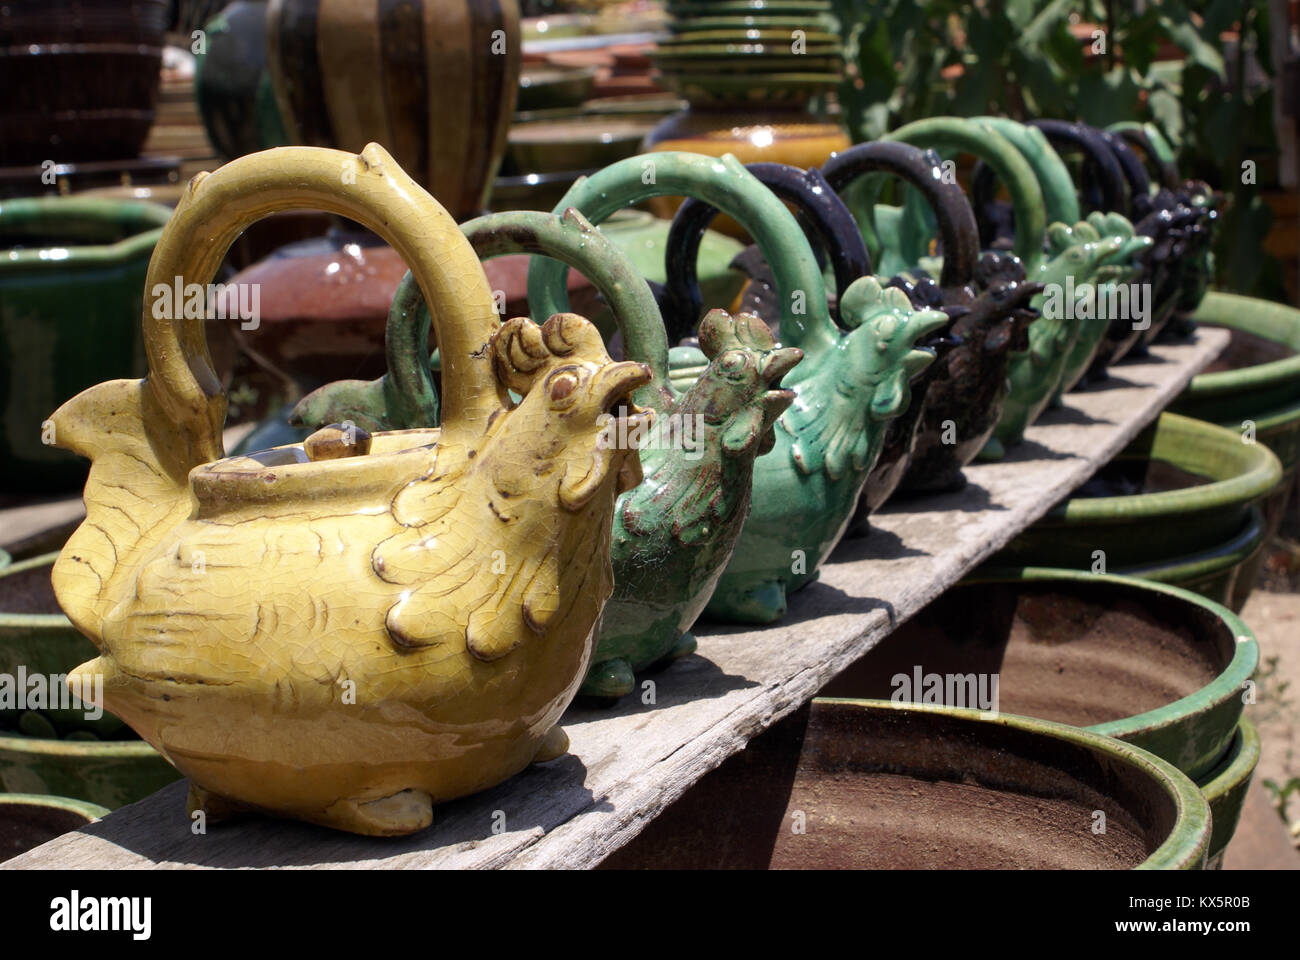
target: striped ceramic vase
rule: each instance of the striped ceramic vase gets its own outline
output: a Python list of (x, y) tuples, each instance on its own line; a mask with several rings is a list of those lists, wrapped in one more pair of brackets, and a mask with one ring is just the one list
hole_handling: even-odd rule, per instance
[(359, 151), (370, 141), (378, 142), (459, 221), (481, 214), (505, 148), (508, 128), (514, 112), (522, 45), (516, 0), (271, 0), (268, 9), (268, 66), (290, 142)]

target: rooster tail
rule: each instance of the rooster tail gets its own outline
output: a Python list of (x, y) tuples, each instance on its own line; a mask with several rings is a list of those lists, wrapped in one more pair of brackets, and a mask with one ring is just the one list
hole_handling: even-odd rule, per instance
[(212, 459), (194, 436), (176, 427), (161, 409), (147, 381), (115, 380), (92, 387), (63, 404), (52, 416), (55, 445), (91, 459), (84, 495), (86, 518), (66, 543), (51, 572), (57, 602), (76, 627), (102, 649), (100, 626), (108, 610), (120, 597), (120, 581), (137, 568), (140, 558), (192, 511), (187, 474), (193, 466)]

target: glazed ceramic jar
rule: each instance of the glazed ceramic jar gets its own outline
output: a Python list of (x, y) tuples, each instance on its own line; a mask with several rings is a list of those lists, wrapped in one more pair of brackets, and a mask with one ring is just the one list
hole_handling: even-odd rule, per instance
[[(891, 869), (1202, 869), (1212, 834), (1208, 803), (1196, 785), (1173, 765), (1135, 746), (1065, 725), (1004, 714), (990, 718), (973, 709), (820, 698), (781, 721), (704, 777), (601, 865), (608, 868)], [(1098, 809), (1106, 815), (1105, 833), (1092, 830)], [(791, 830), (791, 822), (804, 822), (806, 833)]]
[(17, 562), (0, 572), (0, 673), (12, 678), (40, 676), (53, 684), (52, 703), (19, 710), (17, 703), (0, 710), (0, 789), (10, 793), (51, 794), (93, 803), (111, 809), (139, 800), (181, 777), (179, 773), (147, 743), (135, 738), (116, 716), (76, 706), (62, 677), (78, 664), (96, 654), (93, 644), (76, 630), (57, 606), (49, 579), (55, 553)]
[(1212, 558), (1225, 553), (1234, 559), (1228, 569), (1211, 581), (1217, 586), (1209, 598), (1239, 611), (1252, 584), (1237, 581), (1240, 573), (1253, 571), (1240, 555), (1243, 536), (1258, 537), (1256, 508), (1276, 487), (1282, 473), (1279, 461), (1263, 444), (1242, 444), (1240, 433), (1167, 412), (1079, 490), (1018, 536), (992, 561), (996, 566), (1031, 565), (1111, 572), (1176, 583), (1187, 577), (1203, 577)]
[(1271, 540), (1283, 515), (1295, 481), (1300, 452), (1300, 311), (1282, 304), (1217, 292), (1207, 293), (1194, 317), (1197, 323), (1228, 328), (1232, 338), (1226, 351), (1203, 371), (1171, 405), (1172, 411), (1207, 420), (1266, 445), (1278, 456), (1284, 474), (1276, 492), (1268, 499), (1265, 535)]
[(206, 36), (205, 51), (195, 58), (194, 95), (209, 139), (220, 155), (228, 160), (252, 152), (286, 144), (288, 140), (267, 67), (267, 0), (235, 0), (203, 27)]
[(102, 818), (110, 811), (102, 806), (57, 796), (11, 793), (0, 795), (0, 863), (27, 851), (56, 837)]
[(270, 0), (268, 11), (268, 66), (290, 142), (358, 151), (371, 140), (385, 144), (405, 170), (436, 197), (458, 221), (481, 213), (502, 157), (515, 104), (522, 51), (516, 0), (485, 4), (456, 0), (425, 0), (408, 4), (335, 3), (318, 0)]
[(0, 411), (4, 426), (0, 433), (0, 488), (9, 491), (46, 491), (76, 489), (86, 478), (85, 462), (54, 446), (45, 421), (60, 402), (100, 380), (137, 375), (143, 371), (139, 324), (145, 273), (153, 248), (171, 211), (153, 203), (84, 198), (42, 198), (7, 201), (0, 207), (0, 367)]
[(0, 167), (95, 161), (121, 161), (138, 157), (153, 122), (159, 83), (164, 35), (169, 19), (169, 0), (42, 0), (38, 2), (7, 3), (0, 8), (0, 88), (6, 92), (0, 110)]
[[(998, 677), (997, 689), (980, 688), (998, 712), (1066, 723), (1124, 741), (1161, 757), (1195, 780), (1206, 776), (1225, 760), (1235, 740), (1243, 709), (1243, 690), (1259, 664), (1259, 647), (1247, 626), (1224, 606), (1181, 588), (1125, 577), (1064, 569), (984, 567), (943, 594), (833, 680), (821, 691), (824, 696), (923, 702), (924, 686), (913, 681), (917, 664), (922, 675)], [(974, 707), (979, 690), (961, 691), (965, 705)]]
[[(103, 704), (164, 754), (191, 780), (191, 810), (205, 810), (208, 822), (253, 809), (369, 835), (407, 835), (431, 824), (433, 804), (494, 786), (532, 763), (564, 754), (568, 740), (556, 724), (582, 682), (602, 606), (612, 590), (608, 542), (615, 497), (641, 480), (637, 451), (600, 443), (611, 421), (625, 429), (638, 414), (630, 396), (652, 376), (642, 363), (610, 361), (595, 327), (572, 313), (539, 327), (520, 317), (501, 325), (486, 276), (454, 219), (374, 143), (358, 156), (320, 148), (286, 147), (237, 159), (193, 183), (158, 242), (144, 289), (162, 277), (207, 283), (235, 236), (276, 208), (308, 208), (349, 217), (378, 233), (408, 261), (432, 313), (443, 354), (440, 429), (369, 433), (344, 423), (317, 432), (301, 444), (224, 459), (221, 432), (227, 400), (207, 358), (201, 320), (151, 306), (142, 312), (149, 376), (99, 384), (62, 405), (51, 417), (60, 444), (92, 459), (85, 492), (87, 518), (64, 547), (51, 577), (59, 605), (101, 654), (69, 673), (69, 684), (102, 676)], [(255, 638), (257, 664), (247, 658), (249, 638)]]
[[(661, 38), (652, 56), (663, 84), (687, 100), (689, 108), (666, 118), (647, 135), (642, 145), (647, 151), (688, 152), (718, 156), (729, 153), (745, 164), (756, 162), (779, 163), (801, 168), (817, 167), (833, 153), (852, 144), (840, 124), (810, 105), (813, 98), (836, 88), (843, 72), (842, 49), (828, 2), (806, 2), (800, 9), (799, 26), (791, 26), (780, 18), (785, 12), (766, 8), (701, 10), (697, 3), (672, 10), (671, 34)], [(676, 198), (652, 199), (651, 206), (660, 216), (671, 217), (677, 206)], [(741, 237), (735, 222), (723, 217), (717, 229)], [(713, 21), (707, 29), (696, 29), (701, 19)]]

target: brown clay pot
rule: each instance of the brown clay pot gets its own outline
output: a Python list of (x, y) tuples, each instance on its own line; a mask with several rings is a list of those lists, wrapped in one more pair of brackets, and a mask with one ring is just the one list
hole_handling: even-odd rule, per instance
[(271, 0), (268, 9), (268, 66), (290, 143), (332, 147), (359, 152), (368, 142), (378, 142), (459, 221), (481, 214), (505, 149), (508, 127), (515, 108), (522, 47), (516, 0), (480, 3), (463, 0), (410, 0), (401, 4), (361, 0), (328, 3), (321, 0)]
[(169, 16), (168, 0), (43, 0), (0, 5), (0, 90), (5, 91), (0, 110), (0, 167), (130, 159), (138, 156), (152, 124), (159, 85), (163, 42)]

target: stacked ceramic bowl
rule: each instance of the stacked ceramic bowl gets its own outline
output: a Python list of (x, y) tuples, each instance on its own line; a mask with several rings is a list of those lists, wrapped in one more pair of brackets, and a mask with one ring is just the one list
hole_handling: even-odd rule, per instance
[(843, 71), (842, 49), (829, 0), (680, 0), (669, 5), (669, 33), (660, 39), (652, 57), (663, 84), (696, 105), (744, 101), (799, 102), (835, 87)]

